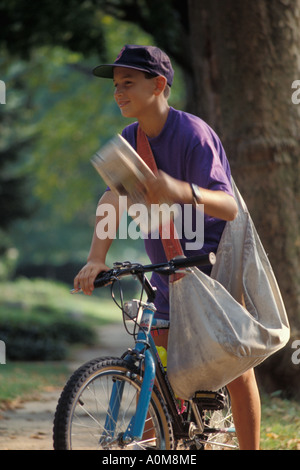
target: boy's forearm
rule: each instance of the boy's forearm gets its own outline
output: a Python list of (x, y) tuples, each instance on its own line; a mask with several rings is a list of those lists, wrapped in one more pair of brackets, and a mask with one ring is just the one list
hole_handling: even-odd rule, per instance
[[(166, 201), (173, 203), (190, 204), (194, 204), (194, 197), (191, 185), (190, 183), (176, 179), (167, 174), (162, 171), (159, 171), (157, 176), (148, 179), (145, 186), (147, 191), (146, 196), (149, 203), (158, 203)], [(237, 205), (235, 199), (231, 196), (222, 191), (216, 191), (202, 188), (198, 188), (201, 194), (201, 200), (197, 202), (204, 205), (204, 211), (207, 215), (225, 220), (233, 220), (237, 214)]]
[[(99, 239), (96, 233), (96, 229), (95, 228), (91, 244), (90, 250), (88, 256), (87, 261), (97, 261), (105, 263), (106, 257), (107, 254), (112, 243), (112, 239), (107, 238), (105, 239)], [(96, 220), (96, 224), (97, 226), (97, 222)]]
[[(202, 188), (199, 188), (201, 198), (198, 202), (199, 204), (203, 204), (205, 213), (210, 216), (222, 219), (227, 221), (232, 220), (236, 217), (237, 213), (237, 207), (235, 199), (231, 196), (222, 191), (215, 191)], [(180, 192), (181, 202), (185, 204), (194, 204), (194, 196), (191, 185), (190, 183), (180, 182)]]
[[(105, 216), (96, 216), (94, 231), (90, 249), (88, 257), (88, 261), (99, 261), (105, 263), (106, 256), (108, 252), (114, 238), (113, 236), (108, 237), (104, 238), (100, 238), (97, 234), (97, 226)], [(119, 201), (117, 195), (111, 191), (106, 191), (101, 198), (98, 205), (97, 212), (101, 204), (109, 204), (115, 209), (111, 211), (112, 217), (115, 212), (116, 219), (115, 222), (116, 232), (119, 226), (119, 222), (121, 215), (119, 209)]]

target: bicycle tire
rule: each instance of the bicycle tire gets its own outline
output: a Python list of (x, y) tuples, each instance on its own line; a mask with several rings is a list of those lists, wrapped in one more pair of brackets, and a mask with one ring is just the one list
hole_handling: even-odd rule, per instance
[[(124, 450), (175, 449), (172, 425), (166, 406), (157, 388), (154, 387), (149, 407), (147, 420), (153, 427), (155, 436), (149, 435), (150, 430), (146, 424), (142, 440), (125, 445), (120, 439), (121, 434), (125, 431), (135, 410), (142, 381), (137, 369), (129, 369), (127, 363), (119, 358), (106, 357), (92, 360), (74, 372), (63, 390), (56, 409), (53, 428), (53, 442), (54, 450)], [(121, 408), (115, 430), (114, 437), (103, 438), (104, 426), (110, 399), (112, 385), (117, 380), (124, 384)]]

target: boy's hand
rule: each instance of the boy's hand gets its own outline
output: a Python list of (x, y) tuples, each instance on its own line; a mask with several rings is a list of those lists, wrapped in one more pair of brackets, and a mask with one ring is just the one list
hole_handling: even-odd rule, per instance
[(186, 198), (190, 198), (192, 196), (190, 194), (191, 190), (188, 184), (182, 181), (176, 179), (167, 174), (159, 169), (157, 176), (147, 179), (144, 184), (146, 189), (146, 193), (145, 195), (146, 199), (149, 204), (170, 203), (174, 203), (176, 202), (181, 203), (185, 202)]
[(74, 281), (74, 288), (77, 292), (81, 288), (85, 295), (91, 295), (94, 289), (94, 281), (98, 274), (102, 271), (107, 271), (110, 269), (103, 262), (97, 261), (99, 262), (93, 261), (88, 261), (86, 265), (82, 268), (75, 278)]

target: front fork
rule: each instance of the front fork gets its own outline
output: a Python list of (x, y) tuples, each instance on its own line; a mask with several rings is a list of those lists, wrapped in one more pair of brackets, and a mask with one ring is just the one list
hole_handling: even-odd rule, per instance
[[(124, 445), (128, 444), (135, 440), (141, 440), (143, 433), (155, 379), (156, 368), (154, 359), (149, 348), (148, 336), (151, 330), (155, 308), (152, 303), (146, 303), (143, 307), (143, 311), (138, 334), (134, 350), (129, 353), (124, 360), (144, 361), (144, 374), (135, 414), (131, 419), (129, 424), (121, 439)], [(102, 444), (117, 439), (114, 435), (123, 395), (124, 382), (116, 379), (112, 389), (109, 406), (106, 417), (105, 428), (100, 440)]]

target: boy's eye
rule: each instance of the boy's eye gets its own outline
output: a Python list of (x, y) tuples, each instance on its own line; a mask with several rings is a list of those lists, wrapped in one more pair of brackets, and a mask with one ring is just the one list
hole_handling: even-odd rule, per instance
[[(128, 85), (132, 83), (131, 81), (126, 81), (125, 80), (124, 85)], [(114, 83), (114, 87), (117, 87), (119, 84), (118, 83)]]
[(123, 82), (119, 82), (121, 83), (114, 82), (114, 88), (116, 89), (122, 87), (129, 87), (133, 85), (133, 81), (131, 80), (126, 80)]

